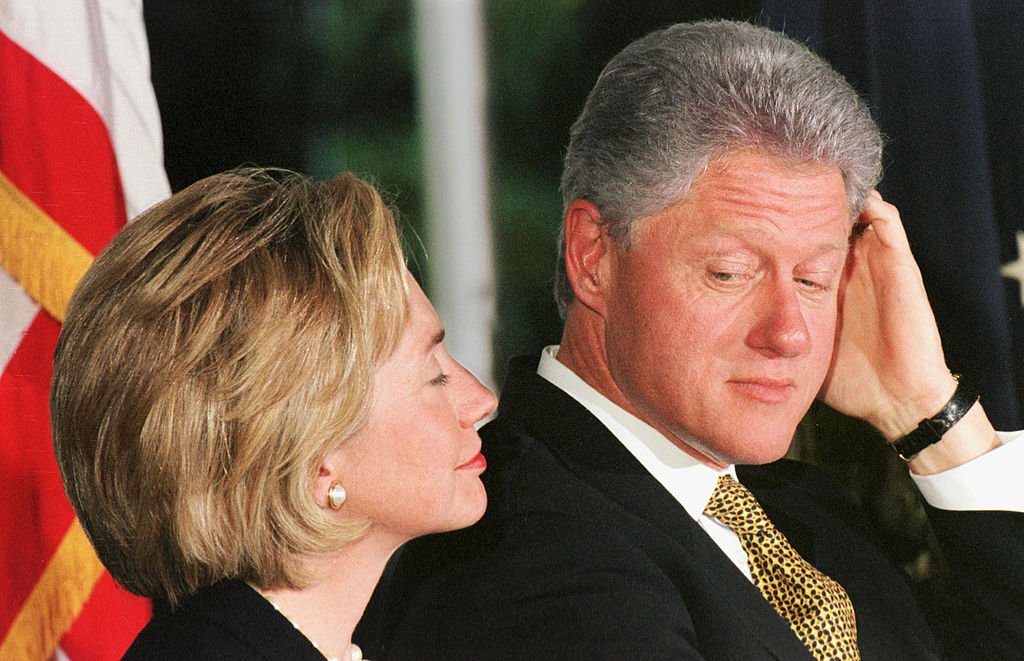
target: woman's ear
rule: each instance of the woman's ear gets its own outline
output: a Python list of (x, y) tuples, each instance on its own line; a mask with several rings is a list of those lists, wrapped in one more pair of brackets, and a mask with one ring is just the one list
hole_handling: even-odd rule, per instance
[(315, 494), (316, 502), (321, 506), (335, 509), (339, 507), (332, 507), (332, 498), (336, 504), (340, 493), (334, 485), (340, 485), (344, 489), (344, 481), (341, 474), (341, 468), (344, 464), (343, 451), (340, 447), (331, 451), (320, 465), (315, 482)]
[(610, 273), (612, 254), (614, 247), (613, 240), (608, 234), (600, 212), (592, 202), (584, 199), (579, 199), (569, 204), (566, 210), (565, 221), (566, 273), (573, 290), (575, 298), (585, 306), (603, 315), (606, 307), (607, 287), (610, 281)]

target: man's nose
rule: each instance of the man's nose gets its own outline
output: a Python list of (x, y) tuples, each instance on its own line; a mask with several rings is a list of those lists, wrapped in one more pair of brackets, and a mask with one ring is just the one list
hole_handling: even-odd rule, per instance
[(780, 278), (766, 281), (762, 285), (765, 289), (758, 294), (758, 299), (755, 303), (755, 321), (748, 338), (748, 344), (753, 348), (767, 355), (783, 357), (793, 357), (804, 354), (810, 349), (811, 341), (797, 287), (797, 283)]

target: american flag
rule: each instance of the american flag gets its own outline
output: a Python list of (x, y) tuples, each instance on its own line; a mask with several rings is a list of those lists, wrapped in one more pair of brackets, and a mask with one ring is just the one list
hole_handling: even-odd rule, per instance
[(53, 352), (65, 306), (75, 284), (94, 257), (131, 216), (170, 193), (163, 165), (160, 119), (150, 81), (148, 49), (140, 0), (48, 0), (44, 2), (0, 2), (0, 484), (0, 576), (0, 659), (118, 659), (149, 617), (150, 604), (118, 587), (98, 562), (66, 499), (54, 459), (50, 432), (48, 397)]

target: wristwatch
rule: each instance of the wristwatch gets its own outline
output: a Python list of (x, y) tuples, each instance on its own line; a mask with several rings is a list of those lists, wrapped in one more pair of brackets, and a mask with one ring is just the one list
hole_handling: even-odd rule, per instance
[(900, 458), (908, 462), (924, 449), (938, 442), (948, 430), (962, 418), (979, 399), (979, 395), (957, 375), (952, 376), (957, 382), (957, 387), (951, 398), (937, 414), (929, 418), (922, 420), (914, 430), (890, 445)]

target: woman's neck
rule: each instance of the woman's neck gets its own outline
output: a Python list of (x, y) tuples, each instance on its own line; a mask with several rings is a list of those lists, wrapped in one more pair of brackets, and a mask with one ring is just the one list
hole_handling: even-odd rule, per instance
[(352, 635), (381, 576), (385, 565), (397, 546), (393, 544), (381, 545), (371, 534), (348, 544), (334, 555), (306, 559), (306, 568), (315, 579), (315, 583), (303, 589), (273, 588), (259, 590), (275, 607), (327, 657), (348, 661), (351, 657)]

